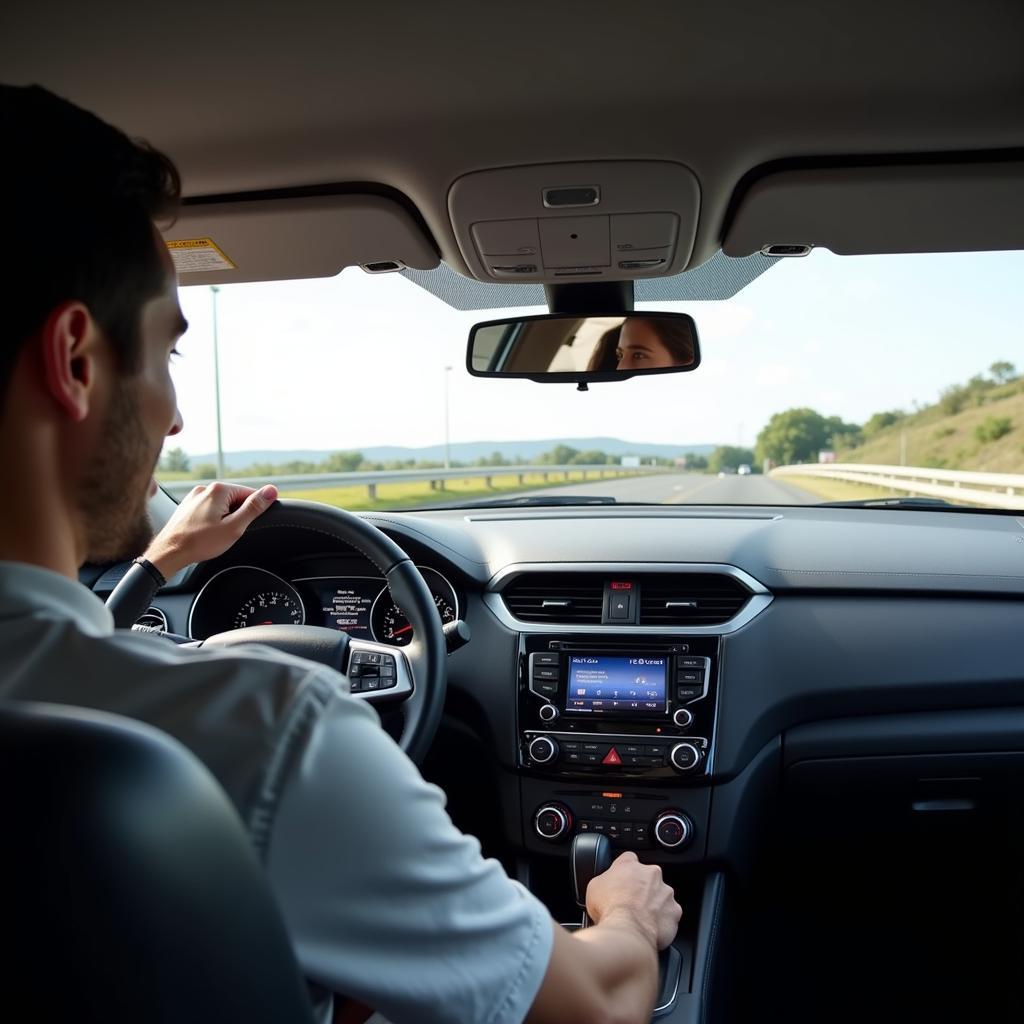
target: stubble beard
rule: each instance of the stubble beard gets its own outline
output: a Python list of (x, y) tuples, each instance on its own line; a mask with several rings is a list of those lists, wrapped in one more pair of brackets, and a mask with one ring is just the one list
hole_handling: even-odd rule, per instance
[(112, 400), (99, 449), (82, 474), (79, 506), (85, 530), (87, 558), (90, 563), (102, 564), (129, 560), (145, 552), (153, 536), (153, 529), (148, 512), (149, 485), (157, 456), (147, 438), (139, 412), (137, 401), (128, 382), (120, 382)]

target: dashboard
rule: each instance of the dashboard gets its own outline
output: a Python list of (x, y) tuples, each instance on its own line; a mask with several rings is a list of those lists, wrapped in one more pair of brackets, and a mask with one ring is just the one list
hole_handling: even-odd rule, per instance
[[(609, 821), (608, 791), (626, 795), (629, 808), (645, 807), (642, 838), (652, 857), (679, 864), (734, 860), (743, 817), (768, 804), (749, 795), (786, 777), (788, 752), (801, 751), (801, 761), (977, 751), (993, 744), (1024, 751), (1024, 739), (1006, 734), (1024, 700), (1024, 521), (1008, 514), (812, 507), (693, 508), (615, 506), (368, 513), (365, 517), (399, 543), (422, 570), (443, 621), (465, 620), (473, 639), (449, 657), (447, 716), (471, 732), (479, 765), (491, 771), (505, 843), (524, 854), (565, 857), (572, 833)], [(282, 527), (250, 530), (227, 554), (172, 581), (154, 600), (170, 631), (195, 638), (266, 621), (326, 625), (397, 647), (409, 642), (411, 631), (373, 564), (324, 532)], [(659, 848), (652, 828), (669, 811), (687, 824), (687, 842)], [(117, 582), (108, 573), (90, 583), (101, 596)]]

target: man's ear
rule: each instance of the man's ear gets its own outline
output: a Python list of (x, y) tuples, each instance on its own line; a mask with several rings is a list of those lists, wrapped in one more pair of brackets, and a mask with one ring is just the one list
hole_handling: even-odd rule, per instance
[(73, 422), (82, 422), (89, 413), (96, 372), (96, 348), (100, 333), (87, 307), (82, 302), (72, 301), (57, 307), (47, 318), (41, 330), (40, 338), (47, 391), (53, 400)]

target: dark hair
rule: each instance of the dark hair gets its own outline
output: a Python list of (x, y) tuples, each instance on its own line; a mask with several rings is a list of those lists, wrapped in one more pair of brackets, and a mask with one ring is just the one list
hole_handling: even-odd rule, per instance
[(597, 342), (587, 366), (587, 371), (616, 371), (618, 361), (616, 354), (620, 339), (621, 331), (621, 325), (605, 330)]
[(687, 320), (659, 317), (629, 316), (629, 320), (641, 320), (649, 326), (669, 353), (676, 365), (685, 366), (695, 362), (695, 349), (693, 336)]
[(0, 316), (0, 403), (6, 394), (19, 351), (57, 306), (70, 299), (84, 302), (109, 341), (124, 373), (138, 369), (141, 308), (164, 286), (166, 272), (153, 237), (153, 222), (173, 215), (180, 199), (180, 176), (170, 159), (143, 142), (136, 142), (92, 114), (38, 86), (20, 87), (0, 85), (0, 137), (6, 152), (0, 164), (0, 201), (7, 242), (0, 249), (0, 272), (5, 304)]

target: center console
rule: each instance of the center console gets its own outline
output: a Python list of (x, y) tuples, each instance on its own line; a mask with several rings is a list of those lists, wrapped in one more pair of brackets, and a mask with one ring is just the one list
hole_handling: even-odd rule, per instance
[(524, 840), (528, 849), (550, 853), (582, 832), (604, 833), (616, 847), (650, 851), (646, 859), (676, 861), (701, 860), (709, 806), (708, 778), (713, 761), (719, 639), (715, 636), (589, 635), (535, 633), (520, 637), (518, 711)]

